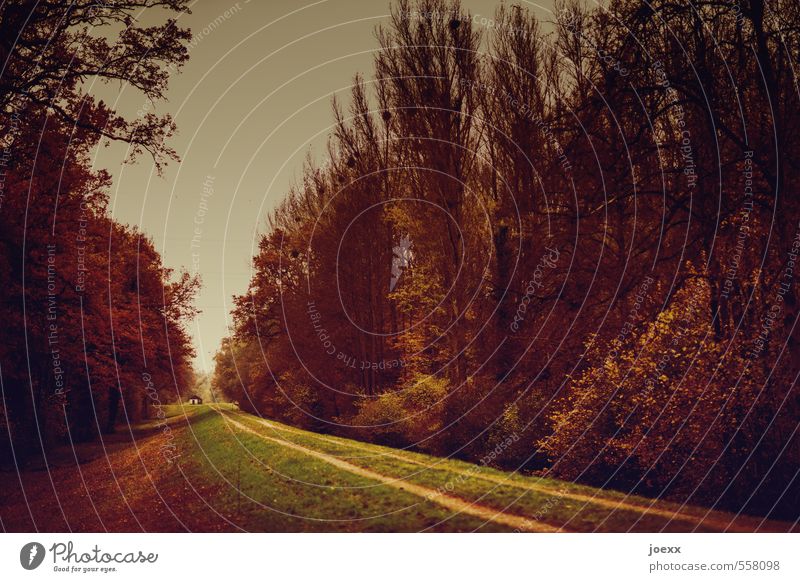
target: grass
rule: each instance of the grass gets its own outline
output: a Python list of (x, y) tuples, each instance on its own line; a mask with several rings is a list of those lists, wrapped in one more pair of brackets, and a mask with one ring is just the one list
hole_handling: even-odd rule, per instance
[[(325, 462), (244, 432), (233, 433), (219, 414), (205, 407), (205, 411), (192, 412), (190, 431), (184, 434), (184, 444), (195, 449), (189, 460), (181, 462), (183, 470), (189, 478), (217, 480), (221, 485), (221, 491), (214, 500), (214, 508), (242, 528), (251, 531), (419, 531), (429, 528), (435, 531), (470, 531), (484, 526), (483, 520), (467, 516), (453, 516), (451, 512), (411, 494), (341, 470)], [(508, 529), (492, 525), (487, 530), (497, 531)]]
[[(427, 528), (443, 531), (481, 530), (506, 531), (511, 528), (466, 515), (456, 515), (431, 501), (348, 472), (292, 449), (237, 429), (225, 421), (230, 417), (265, 436), (283, 440), (336, 457), (357, 466), (403, 481), (420, 485), (496, 510), (572, 531), (717, 531), (732, 521), (741, 529), (756, 529), (762, 520), (711, 512), (703, 523), (699, 520), (708, 513), (706, 509), (636, 497), (551, 479), (527, 477), (455, 460), (444, 459), (305, 431), (243, 413), (229, 406), (216, 410), (204, 406), (203, 418), (192, 423), (197, 443), (204, 454), (195, 469), (199, 474), (216, 471), (230, 486), (227, 504), (247, 505), (239, 511), (249, 529), (309, 530), (416, 531)], [(680, 511), (682, 516), (694, 516), (697, 520), (671, 519), (667, 516), (626, 508), (607, 507), (617, 501), (663, 512)], [(242, 495), (237, 494), (236, 479), (240, 479)], [(772, 524), (774, 529), (787, 529), (781, 524)], [(572, 496), (588, 496), (590, 500), (576, 499)]]
[[(732, 521), (736, 530), (790, 531), (791, 524), (741, 517), (554, 480), (504, 472), (492, 468), (305, 431), (243, 413), (232, 405), (164, 406), (165, 418), (144, 423), (104, 443), (85, 445), (59, 452), (48, 470), (24, 471), (5, 481), (10, 485), (0, 492), (0, 522), (6, 531), (225, 531), (316, 532), (513, 531), (522, 520), (528, 530), (546, 526), (572, 531), (721, 531)], [(169, 425), (169, 438), (179, 455), (175, 463), (167, 463), (161, 453), (165, 440), (164, 425)], [(673, 511), (679, 511), (682, 519), (670, 519)]]

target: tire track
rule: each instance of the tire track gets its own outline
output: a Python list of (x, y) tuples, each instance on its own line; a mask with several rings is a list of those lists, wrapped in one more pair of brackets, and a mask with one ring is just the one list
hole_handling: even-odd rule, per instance
[(396, 489), (408, 492), (453, 511), (474, 516), (487, 521), (507, 526), (521, 531), (534, 532), (562, 532), (566, 530), (520, 516), (503, 512), (449, 495), (444, 495), (431, 488), (404, 481), (361, 467), (328, 454), (294, 443), (265, 435), (245, 425), (227, 414), (221, 413), (226, 421), (240, 430), (277, 444), (283, 447), (291, 449), (325, 462), (333, 466), (353, 474), (387, 485)]
[[(568, 492), (530, 483), (521, 483), (502, 477), (451, 467), (438, 467), (403, 455), (382, 450), (379, 455), (372, 448), (349, 442), (345, 443), (325, 436), (275, 424), (265, 419), (253, 417), (257, 422), (271, 429), (306, 436), (340, 446), (344, 446), (371, 453), (375, 456), (385, 456), (430, 470), (445, 471), (502, 485), (590, 504), (613, 510), (630, 511), (645, 515), (656, 516), (672, 521), (682, 522), (729, 532), (753, 532), (756, 528), (738, 524), (732, 520), (721, 519), (715, 516), (696, 516), (673, 510), (663, 509), (622, 501), (617, 501), (579, 493)], [(424, 487), (438, 496), (443, 495), (435, 490)], [(351, 466), (366, 470), (346, 461), (342, 461)], [(330, 455), (333, 459), (342, 460)]]

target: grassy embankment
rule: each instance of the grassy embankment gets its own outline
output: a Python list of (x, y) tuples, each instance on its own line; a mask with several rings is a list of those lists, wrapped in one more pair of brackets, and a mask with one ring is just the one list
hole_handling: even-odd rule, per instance
[[(678, 505), (560, 481), (511, 474), (483, 466), (308, 432), (246, 414), (229, 405), (166, 407), (169, 435), (153, 420), (103, 446), (77, 447), (79, 464), (75, 465), (73, 449), (61, 453), (61, 467), (21, 473), (25, 497), (13, 472), (2, 478), (13, 486), (0, 497), (0, 515), (5, 530), (41, 530), (140, 531), (538, 531), (786, 531), (790, 525)], [(168, 464), (161, 453), (168, 438), (180, 457)]]

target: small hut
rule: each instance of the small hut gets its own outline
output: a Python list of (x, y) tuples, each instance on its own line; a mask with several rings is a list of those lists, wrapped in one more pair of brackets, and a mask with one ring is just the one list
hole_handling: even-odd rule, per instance
[(196, 395), (190, 395), (188, 399), (189, 404), (193, 405), (197, 405), (202, 404), (202, 398)]

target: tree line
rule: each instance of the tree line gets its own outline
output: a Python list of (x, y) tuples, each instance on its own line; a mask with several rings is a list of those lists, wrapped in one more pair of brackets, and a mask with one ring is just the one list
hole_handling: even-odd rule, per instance
[(800, 233), (797, 189), (800, 107), (793, 60), (798, 54), (800, 7), (794, 2), (717, 0), (686, 3), (614, 0), (592, 8), (573, 1), (557, 3), (553, 18), (545, 23), (524, 7), (502, 5), (485, 27), (456, 2), (440, 0), (395, 1), (388, 24), (378, 28), (373, 78), (356, 75), (348, 101), (334, 100), (335, 127), (322, 163), (308, 155), (302, 177), (271, 215), (255, 256), (250, 288), (235, 300), (233, 331), (217, 354), (214, 390), (250, 410), (311, 429), (478, 461), (497, 448), (496, 464), (629, 491), (783, 517), (797, 516), (798, 420), (797, 257)]
[[(137, 228), (113, 220), (107, 209), (110, 174), (92, 167), (95, 149), (110, 139), (127, 143), (132, 158), (149, 153), (158, 168), (177, 157), (165, 142), (175, 129), (171, 117), (147, 113), (127, 119), (90, 94), (88, 82), (126, 82), (151, 104), (164, 98), (169, 72), (186, 61), (189, 31), (178, 27), (174, 16), (188, 6), (184, 0), (114, 0), (102, 3), (74, 2), (67, 3), (7, 2), (0, 7), (0, 134), (2, 153), (0, 160), (0, 295), (4, 323), (0, 328), (0, 463), (16, 467), (45, 456), (56, 445), (90, 440), (159, 411), (153, 405), (175, 399), (191, 383), (193, 348), (184, 324), (194, 315), (193, 298), (199, 281), (185, 273), (175, 273), (164, 265), (152, 241)], [(134, 22), (138, 10), (160, 6), (172, 15), (161, 25), (143, 28)], [(121, 30), (116, 38), (103, 38), (97, 31)]]

